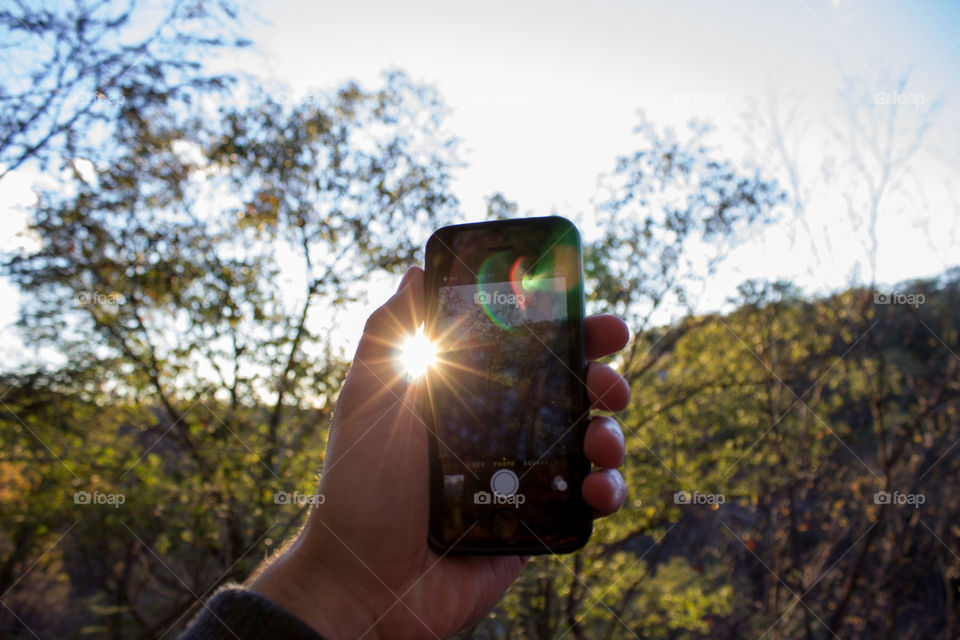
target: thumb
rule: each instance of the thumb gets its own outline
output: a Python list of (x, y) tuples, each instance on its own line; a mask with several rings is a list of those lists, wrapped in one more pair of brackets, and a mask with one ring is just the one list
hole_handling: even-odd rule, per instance
[(366, 322), (350, 371), (340, 395), (339, 405), (343, 410), (354, 411), (375, 410), (384, 402), (391, 405), (405, 394), (406, 382), (396, 363), (398, 344), (403, 337), (414, 332), (420, 323), (423, 315), (423, 269), (411, 266), (405, 273), (395, 294), (384, 304), (373, 312)]
[(366, 322), (355, 357), (371, 367), (392, 359), (399, 339), (415, 331), (422, 320), (423, 290), (424, 271), (418, 267), (410, 267), (403, 276), (396, 292), (387, 302), (373, 312)]
[(404, 275), (396, 293), (385, 303), (373, 312), (367, 321), (353, 361), (337, 401), (325, 463), (327, 475), (343, 454), (351, 450), (357, 441), (364, 438), (371, 430), (388, 432), (395, 427), (395, 420), (386, 417), (404, 415), (410, 418), (412, 414), (404, 408), (407, 389), (407, 383), (396, 364), (396, 352), (399, 340), (404, 336), (414, 332), (422, 317), (423, 291), (423, 270), (412, 266)]

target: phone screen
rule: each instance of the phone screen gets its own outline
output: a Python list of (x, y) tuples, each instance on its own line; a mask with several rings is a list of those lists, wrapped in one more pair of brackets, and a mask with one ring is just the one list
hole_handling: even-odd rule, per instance
[(526, 553), (549, 552), (580, 545), (589, 534), (589, 517), (580, 498), (580, 485), (586, 468), (582, 453), (582, 429), (587, 418), (582, 341), (582, 294), (579, 237), (573, 225), (561, 219), (548, 218), (464, 226), (443, 234), (428, 261), (428, 333), (438, 347), (438, 362), (428, 374), (432, 443), (431, 537), (438, 546), (471, 552), (495, 552), (522, 549)]

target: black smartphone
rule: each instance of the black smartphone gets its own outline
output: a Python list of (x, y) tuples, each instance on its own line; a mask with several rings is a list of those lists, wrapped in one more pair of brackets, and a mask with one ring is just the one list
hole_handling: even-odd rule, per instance
[(426, 392), (421, 410), (429, 433), (430, 479), (429, 545), (440, 552), (477, 554), (531, 554), (571, 552), (585, 545), (592, 532), (592, 510), (582, 499), (581, 484), (591, 467), (583, 452), (584, 433), (589, 419), (589, 403), (587, 394), (581, 237), (575, 225), (561, 217), (542, 217), (449, 226), (439, 229), (427, 240), (425, 262), (425, 335), (437, 348), (437, 359), (425, 374)]

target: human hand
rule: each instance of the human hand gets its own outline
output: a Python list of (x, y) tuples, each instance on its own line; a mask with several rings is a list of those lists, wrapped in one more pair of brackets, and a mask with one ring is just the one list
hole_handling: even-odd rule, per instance
[[(324, 502), (315, 506), (297, 540), (255, 576), (249, 587), (294, 613), (328, 640), (347, 638), (446, 638), (480, 619), (494, 606), (522, 569), (526, 559), (518, 556), (475, 557), (438, 554), (426, 545), (429, 513), (427, 435), (415, 408), (416, 383), (407, 381), (396, 369), (393, 354), (400, 338), (414, 332), (422, 321), (423, 271), (415, 266), (407, 271), (396, 294), (370, 316), (336, 406), (319, 490)], [(626, 497), (626, 484), (617, 469), (624, 459), (624, 439), (617, 422), (607, 417), (593, 417), (585, 434), (584, 453), (599, 469), (590, 473), (581, 486), (583, 497), (601, 517), (619, 509)], [(586, 379), (592, 408), (615, 411), (626, 408), (630, 391), (624, 379), (604, 363), (590, 362)], [(628, 327), (614, 316), (594, 316), (586, 320), (587, 352), (591, 360), (616, 352), (628, 342)]]

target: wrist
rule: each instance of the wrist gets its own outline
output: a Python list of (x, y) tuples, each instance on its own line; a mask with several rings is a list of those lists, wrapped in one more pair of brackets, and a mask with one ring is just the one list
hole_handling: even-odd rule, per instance
[(300, 619), (326, 640), (346, 640), (360, 637), (377, 638), (378, 634), (372, 629), (377, 622), (370, 612), (347, 589), (346, 585), (328, 575), (324, 568), (311, 559), (299, 557), (297, 542), (254, 577), (248, 588), (272, 601)]

